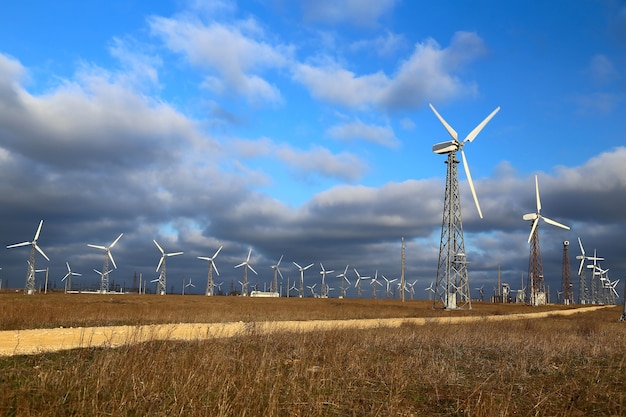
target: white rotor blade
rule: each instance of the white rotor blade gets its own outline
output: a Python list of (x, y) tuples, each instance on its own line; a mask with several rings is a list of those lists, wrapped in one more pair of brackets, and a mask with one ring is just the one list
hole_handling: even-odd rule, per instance
[(114, 247), (117, 242), (119, 241), (123, 234), (122, 232), (117, 238), (109, 247), (110, 248)]
[(213, 258), (205, 257), (198, 256), (197, 258), (203, 260), (209, 261), (209, 263), (212, 259)]
[(113, 254), (109, 251), (107, 251), (109, 257), (115, 269), (117, 269), (117, 267), (112, 255)]
[(311, 264), (303, 268), (303, 270), (305, 270), (313, 266), (314, 265), (312, 262)]
[(98, 249), (105, 250), (108, 249), (104, 246), (99, 245), (87, 244), (88, 247), (96, 248)]
[(584, 258), (585, 253), (580, 237), (578, 237), (579, 247), (580, 245), (581, 252)]
[(38, 228), (34, 237), (34, 241), (37, 241), (40, 234), (41, 229), (43, 224), (43, 220), (41, 220), (39, 224)]
[(246, 262), (242, 262), (244, 263), (241, 263), (235, 266), (234, 268), (236, 268), (246, 265)]
[(252, 270), (252, 271), (255, 275), (259, 275), (258, 274), (253, 268), (253, 267), (248, 264), (249, 265), (247, 265), (250, 270)]
[(219, 277), (219, 272), (217, 267), (214, 261), (211, 260), (211, 263), (217, 274)]
[(249, 251), (246, 261), (246, 263), (249, 262), (251, 255), (251, 249), (250, 247)]
[(284, 255), (281, 255), (280, 259), (279, 260), (276, 265), (277, 269), (280, 264), (282, 260)]
[(165, 255), (167, 256), (174, 256), (181, 255), (185, 252), (177, 252), (175, 253), (169, 253)]
[(221, 250), (222, 250), (223, 246), (220, 246), (213, 256), (212, 259), (215, 259), (218, 255)]
[(498, 107), (489, 115), (477, 126), (468, 135), (464, 140), (464, 142), (472, 142), (475, 138), (485, 126), (495, 115), (500, 109), (500, 107)]
[(583, 255), (581, 258), (581, 262), (579, 268), (578, 275), (581, 275), (583, 269), (585, 258)]
[(565, 229), (570, 231), (570, 227), (557, 222), (546, 217), (541, 216), (546, 223)]
[(23, 242), (21, 243), (15, 244), (7, 246), (7, 250), (9, 248), (12, 248), (24, 246), (32, 244), (34, 242)]
[(279, 268), (278, 267), (276, 268), (279, 275), (280, 275), (281, 279), (285, 279), (284, 278)]
[(469, 168), (463, 148), (460, 148), (461, 152), (463, 163), (470, 188), (473, 197), (480, 217), (482, 219), (483, 217), (481, 209), (478, 201), (473, 182), (471, 176)]
[(300, 266), (300, 265), (295, 262), (292, 261), (293, 264), (300, 270), (304, 269)]
[(538, 183), (538, 179), (537, 175), (535, 175), (536, 189), (536, 201), (537, 213), (540, 213), (541, 209), (540, 195), (539, 190)]
[(61, 281), (63, 282), (66, 278), (68, 278), (69, 275), (70, 277), (70, 273), (68, 272), (62, 279)]
[(443, 125), (450, 135), (455, 141), (458, 141), (458, 134), (443, 118), (437, 111), (432, 104), (428, 103), (431, 109)]
[(164, 254), (164, 250), (161, 247), (157, 242), (157, 241), (153, 239), (153, 241), (162, 254)]
[(37, 242), (33, 242), (33, 244), (36, 249), (46, 260), (50, 261), (50, 260), (46, 254), (43, 251), (36, 243)]
[(539, 218), (538, 218), (534, 220), (533, 223), (529, 236), (528, 241), (529, 244), (535, 231), (536, 230)]
[(160, 259), (160, 260), (156, 269), (157, 273), (158, 272), (164, 260), (165, 256), (162, 256)]

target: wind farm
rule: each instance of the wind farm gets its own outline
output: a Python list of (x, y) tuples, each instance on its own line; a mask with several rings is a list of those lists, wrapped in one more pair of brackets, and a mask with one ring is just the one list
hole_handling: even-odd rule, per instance
[(452, 5), (436, 2), (341, 0), (304, 2), (219, 0), (154, 2), (7, 2), (0, 18), (0, 64), (0, 238), (0, 364), (3, 374), (0, 415), (360, 415), (624, 415), (626, 290), (626, 142), (623, 134), (626, 7), (622, 2), (483, 2)]

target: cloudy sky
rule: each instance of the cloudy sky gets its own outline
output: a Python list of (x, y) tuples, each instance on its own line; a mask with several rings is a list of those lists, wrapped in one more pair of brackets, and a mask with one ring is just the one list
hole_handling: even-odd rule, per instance
[[(429, 297), (424, 289), (436, 278), (446, 170), (445, 156), (433, 154), (431, 145), (451, 138), (427, 105), (431, 102), (462, 138), (499, 105), (501, 110), (465, 150), (484, 217), (479, 219), (463, 170), (459, 170), (470, 286), (491, 293), (501, 264), (502, 279), (518, 289), (528, 268), (530, 226), (521, 215), (535, 211), (534, 176), (539, 178), (543, 215), (572, 227), (570, 232), (541, 223), (540, 232), (545, 277), (553, 292), (560, 286), (564, 240), (571, 240), (572, 276), (577, 272), (578, 236), (588, 252), (597, 251), (613, 280), (626, 274), (626, 132), (624, 128), (626, 71), (626, 7), (618, 1), (480, 2), (435, 2), (343, 0), (156, 1), (86, 2), (30, 0), (3, 5), (0, 21), (0, 230), (3, 247), (32, 239), (40, 220), (45, 220), (38, 243), (51, 260), (37, 257), (37, 268), (49, 267), (50, 279), (60, 284), (68, 260), (74, 271), (84, 274), (74, 284), (97, 285), (104, 254), (86, 244), (108, 245), (124, 232), (113, 253), (118, 269), (111, 273), (111, 280), (130, 287), (134, 273), (155, 280), (160, 253), (151, 240), (156, 239), (167, 252), (185, 251), (168, 260), (168, 286), (179, 292), (182, 280), (191, 278), (201, 292), (206, 280), (207, 264), (196, 256), (210, 256), (223, 245), (216, 262), (226, 289), (242, 277), (235, 267), (252, 248), (251, 264), (260, 275), (249, 277), (251, 284), (270, 284), (273, 264), (284, 254), (281, 269), (286, 280), (299, 277), (293, 263), (316, 264), (304, 274), (308, 286), (320, 280), (320, 262), (333, 271), (329, 285), (338, 288), (337, 274), (350, 264), (349, 279), (354, 282), (354, 266), (363, 275), (383, 274), (390, 279), (400, 276), (401, 236), (406, 238), (406, 275), (409, 282), (416, 281), (416, 298)], [(0, 278), (12, 287), (24, 287), (29, 249), (23, 247), (0, 250)]]

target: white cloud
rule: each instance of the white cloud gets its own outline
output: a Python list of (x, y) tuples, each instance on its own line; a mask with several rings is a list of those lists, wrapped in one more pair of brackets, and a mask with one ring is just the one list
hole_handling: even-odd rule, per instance
[(615, 80), (619, 77), (619, 73), (611, 61), (606, 55), (601, 54), (597, 54), (592, 57), (587, 71), (593, 82), (599, 85), (605, 85)]
[(365, 124), (359, 120), (356, 120), (351, 122), (334, 126), (328, 129), (326, 133), (330, 137), (346, 141), (353, 140), (363, 140), (381, 145), (394, 148), (400, 146), (392, 128), (388, 126), (378, 126)]
[(375, 51), (378, 55), (385, 57), (392, 55), (405, 46), (406, 42), (404, 36), (395, 34), (389, 31), (388, 30), (385, 34), (374, 39), (366, 40), (362, 40), (355, 42), (351, 45), (351, 50), (358, 52), (368, 52), (371, 50)]
[(308, 151), (297, 151), (289, 146), (281, 146), (276, 151), (276, 155), (280, 160), (288, 165), (295, 172), (305, 177), (312, 175), (319, 175), (346, 181), (355, 181), (359, 179), (366, 169), (365, 164), (355, 155), (345, 152), (337, 154), (332, 154), (328, 149), (320, 147), (315, 147)]
[(453, 38), (449, 48), (442, 49), (436, 41), (429, 39), (422, 43), (417, 44), (413, 53), (400, 67), (393, 79), (381, 72), (365, 75), (358, 75), (334, 63), (316, 66), (301, 63), (295, 67), (294, 78), (308, 87), (313, 96), (343, 106), (358, 108), (370, 105), (386, 108), (416, 108), (429, 101), (437, 101), (476, 93), (476, 86), (470, 83), (466, 84), (452, 74), (468, 62), (485, 53), (485, 47), (482, 39), (473, 33), (457, 32)]
[(183, 54), (192, 65), (208, 70), (207, 79), (204, 85), (220, 92), (231, 90), (247, 97), (252, 101), (262, 100), (276, 103), (281, 100), (280, 90), (259, 75), (259, 72), (269, 68), (280, 68), (289, 64), (292, 47), (285, 45), (272, 45), (262, 40), (264, 32), (252, 18), (229, 25), (215, 22), (205, 24), (194, 19), (174, 18), (153, 17), (148, 20), (153, 34), (162, 38), (168, 48), (177, 53)]

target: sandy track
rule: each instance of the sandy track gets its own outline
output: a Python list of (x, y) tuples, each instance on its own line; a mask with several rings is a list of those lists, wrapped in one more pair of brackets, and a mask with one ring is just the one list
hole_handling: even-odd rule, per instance
[(114, 347), (154, 340), (201, 340), (255, 334), (267, 334), (275, 332), (303, 332), (317, 330), (348, 329), (363, 329), (389, 327), (398, 327), (404, 324), (423, 325), (428, 324), (455, 324), (480, 321), (497, 321), (541, 318), (553, 315), (568, 315), (592, 311), (606, 306), (594, 306), (573, 309), (521, 314), (482, 316), (441, 317), (388, 319), (290, 321), (215, 323), (188, 323), (153, 325), (39, 329), (11, 331), (0, 331), (0, 356), (5, 356), (43, 353), (77, 348), (96, 347)]

